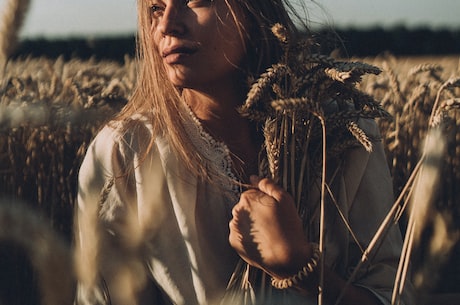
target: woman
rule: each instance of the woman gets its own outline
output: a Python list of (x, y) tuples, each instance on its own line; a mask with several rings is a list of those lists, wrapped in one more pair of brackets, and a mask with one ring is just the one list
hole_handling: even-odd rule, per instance
[[(298, 34), (282, 0), (138, 0), (140, 76), (134, 95), (121, 114), (101, 131), (90, 146), (80, 171), (79, 182), (79, 239), (82, 252), (98, 244), (98, 268), (105, 286), (103, 290), (112, 304), (215, 304), (223, 302), (231, 294), (227, 286), (240, 259), (272, 276), (274, 286), (292, 277), (305, 266), (303, 278), (283, 290), (285, 300), (293, 303), (316, 304), (318, 285), (317, 267), (320, 258), (316, 248), (305, 232), (290, 195), (272, 181), (256, 176), (262, 132), (237, 112), (248, 92), (248, 79), (253, 79), (282, 57), (282, 48), (270, 30), (275, 22), (284, 25), (292, 41)], [(370, 154), (360, 149), (347, 153), (341, 174), (340, 199), (347, 208), (348, 217), (359, 233), (359, 240), (367, 243), (391, 204), (391, 182), (380, 143), (376, 145), (375, 152)], [(395, 228), (390, 232), (379, 253), (341, 297), (341, 304), (386, 304), (390, 296), (401, 243), (399, 234)], [(338, 225), (330, 231), (325, 255), (324, 300), (333, 304), (344, 285), (349, 270), (360, 257), (345, 229)], [(93, 224), (85, 221), (95, 210), (99, 216), (97, 228), (101, 228), (99, 237), (90, 242), (93, 233), (85, 231)], [(244, 290), (255, 297), (255, 302), (268, 304), (268, 300), (257, 299), (259, 292), (252, 283)], [(363, 204), (375, 213), (364, 218)], [(369, 125), (369, 132), (379, 134), (372, 122), (362, 123)], [(127, 281), (120, 280), (122, 274), (126, 275)], [(86, 298), (82, 288), (80, 299)]]

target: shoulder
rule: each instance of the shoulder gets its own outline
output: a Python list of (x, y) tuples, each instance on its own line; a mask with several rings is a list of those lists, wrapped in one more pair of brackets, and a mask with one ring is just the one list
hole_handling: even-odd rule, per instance
[(151, 125), (146, 117), (140, 116), (136, 116), (122, 121), (111, 121), (100, 130), (88, 147), (79, 172), (79, 182), (80, 188), (86, 186), (90, 188), (93, 186), (99, 188), (110, 178), (123, 175), (135, 162), (135, 160), (148, 153), (149, 147), (153, 142), (153, 134)]
[(121, 121), (112, 121), (105, 125), (101, 131), (96, 136), (88, 148), (87, 155), (93, 155), (102, 161), (104, 160), (112, 154), (116, 153), (125, 158), (137, 154), (144, 152), (148, 148), (148, 144), (153, 140), (153, 133), (152, 126), (147, 118), (139, 115), (128, 118)]

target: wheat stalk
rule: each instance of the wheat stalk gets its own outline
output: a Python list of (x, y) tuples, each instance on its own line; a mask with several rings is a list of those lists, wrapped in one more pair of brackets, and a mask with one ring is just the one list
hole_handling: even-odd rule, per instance
[[(458, 239), (459, 225), (454, 219), (458, 212), (458, 197), (449, 190), (458, 183), (460, 177), (458, 169), (458, 154), (460, 150), (450, 148), (458, 146), (460, 137), (456, 127), (459, 123), (458, 114), (458, 78), (454, 76), (444, 80), (442, 73), (445, 67), (452, 68), (448, 63), (441, 68), (438, 64), (423, 64), (417, 65), (410, 69), (406, 69), (407, 77), (400, 76), (400, 90), (402, 95), (408, 97), (406, 104), (402, 104), (399, 98), (395, 98), (393, 104), (388, 104), (388, 108), (395, 118), (392, 122), (381, 124), (382, 129), (387, 130), (385, 138), (387, 150), (396, 186), (395, 190), (403, 196), (406, 200), (395, 217), (400, 219), (409, 203), (409, 199), (418, 196), (413, 177), (419, 175), (424, 154), (419, 155), (416, 149), (432, 128), (439, 125), (443, 126), (443, 133), (438, 135), (440, 147), (444, 141), (448, 141), (450, 149), (445, 151), (443, 158), (446, 165), (437, 169), (442, 171), (443, 182), (438, 184), (440, 196), (433, 199), (428, 219), (424, 220), (423, 227), (433, 228), (433, 235), (428, 237), (424, 235), (421, 243), (416, 234), (410, 232), (419, 232), (422, 228), (415, 229), (414, 224), (409, 223), (394, 292), (393, 301), (398, 302), (398, 295), (401, 291), (410, 253), (415, 250), (416, 258), (422, 259), (420, 252), (430, 252), (423, 254), (423, 261), (416, 261), (414, 282), (419, 290), (435, 282), (439, 264), (443, 263), (447, 254)], [(384, 92), (390, 88), (392, 81), (388, 79), (387, 83), (380, 81), (378, 87), (368, 87), (372, 96), (380, 96), (378, 90)], [(449, 213), (453, 216), (451, 221), (446, 217)], [(405, 186), (402, 191), (397, 186)], [(397, 67), (403, 66), (400, 60)], [(452, 69), (443, 75), (452, 73)], [(419, 226), (422, 221), (418, 220)]]
[(441, 136), (442, 132), (440, 127), (435, 129), (431, 129), (426, 138), (423, 152), (421, 160), (422, 164), (417, 176), (416, 183), (413, 194), (410, 199), (411, 203), (411, 214), (409, 219), (409, 223), (400, 263), (399, 265), (398, 276), (395, 281), (395, 286), (392, 298), (392, 304), (400, 304), (400, 296), (403, 290), (412, 251), (421, 241), (421, 235), (425, 226), (428, 222), (428, 215), (433, 212), (433, 203), (436, 192), (437, 194), (441, 166), (446, 147), (446, 141)]
[(18, 42), (18, 36), (21, 29), (23, 25), (25, 17), (29, 8), (30, 0), (7, 0), (5, 7), (1, 16), (0, 22), (0, 68), (3, 68), (5, 66), (8, 59), (12, 54), (16, 47)]

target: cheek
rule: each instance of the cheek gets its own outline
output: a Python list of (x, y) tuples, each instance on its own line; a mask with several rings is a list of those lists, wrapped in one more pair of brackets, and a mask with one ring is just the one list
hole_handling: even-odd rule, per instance
[(226, 25), (220, 25), (218, 31), (217, 31), (221, 41), (221, 45), (228, 59), (230, 59), (234, 63), (241, 63), (246, 53), (244, 43), (239, 33), (239, 29), (231, 17), (228, 17)]
[(163, 40), (163, 36), (158, 28), (158, 23), (156, 22), (155, 24), (155, 22), (150, 26), (148, 36), (149, 34), (150, 44), (155, 47), (156, 50), (158, 50), (160, 46), (161, 41)]
[(239, 38), (240, 37), (232, 37), (232, 35), (228, 35), (226, 39), (222, 42), (221, 47), (221, 48), (223, 55), (223, 59), (228, 62), (233, 66), (239, 66), (244, 62), (245, 54), (245, 50)]
[(162, 40), (162, 36), (159, 32), (152, 29), (151, 36), (151, 41), (154, 48), (158, 53), (160, 49), (160, 45)]

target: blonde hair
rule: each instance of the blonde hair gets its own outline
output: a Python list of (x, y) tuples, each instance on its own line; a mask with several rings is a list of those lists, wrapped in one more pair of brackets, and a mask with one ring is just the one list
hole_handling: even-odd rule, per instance
[[(155, 135), (165, 136), (180, 159), (182, 159), (192, 172), (205, 180), (210, 177), (205, 166), (204, 157), (200, 155), (186, 135), (183, 124), (184, 120), (182, 116), (185, 112), (180, 109), (185, 106), (182, 100), (180, 89), (175, 87), (168, 79), (160, 55), (152, 46), (153, 39), (152, 34), (148, 0), (138, 0), (138, 25), (137, 52), (139, 64), (139, 72), (137, 84), (132, 97), (117, 118), (119, 120), (127, 119), (136, 113), (142, 113), (150, 118)], [(233, 17), (245, 46), (247, 54), (241, 69), (250, 77), (255, 78), (268, 67), (279, 60), (282, 52), (281, 47), (271, 31), (271, 27), (276, 23), (284, 24), (291, 36), (293, 42), (298, 35), (298, 30), (289, 16), (287, 8), (292, 9), (284, 0), (209, 0), (212, 1), (225, 1), (230, 13)], [(238, 20), (237, 16), (244, 16), (245, 20)], [(149, 146), (153, 145), (154, 137), (153, 137)]]

